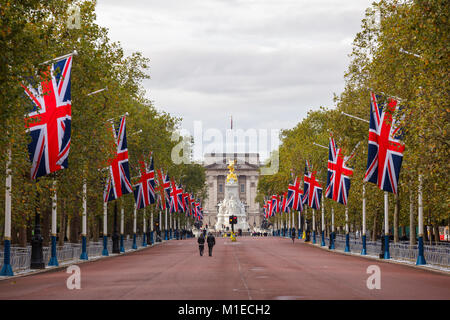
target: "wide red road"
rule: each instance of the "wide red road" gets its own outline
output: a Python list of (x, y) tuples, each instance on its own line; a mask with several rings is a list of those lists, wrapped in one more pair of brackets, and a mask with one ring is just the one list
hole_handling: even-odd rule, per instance
[[(329, 252), (296, 240), (295, 244), (284, 238), (243, 238), (238, 239), (238, 243), (232, 243), (227, 239), (216, 239), (213, 257), (199, 255), (195, 240), (174, 240), (134, 253), (81, 264), (81, 290), (68, 290), (65, 282), (69, 276), (64, 270), (49, 272), (8, 280), (0, 281), (0, 299), (165, 299), (193, 299), (197, 300), (230, 299), (246, 300), (251, 299), (450, 299), (450, 276), (400, 265)], [(368, 290), (366, 283), (369, 276), (366, 272), (368, 265), (378, 265), (381, 270), (381, 289)]]

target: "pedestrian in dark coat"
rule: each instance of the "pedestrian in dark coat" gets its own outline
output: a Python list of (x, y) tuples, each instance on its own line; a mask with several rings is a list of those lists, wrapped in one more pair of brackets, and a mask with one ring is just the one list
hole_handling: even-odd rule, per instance
[(291, 237), (294, 244), (294, 242), (296, 234), (295, 228), (293, 228), (292, 230)]
[(200, 234), (199, 238), (198, 239), (199, 248), (200, 256), (203, 256), (204, 247), (205, 239), (203, 235), (204, 234)]
[(210, 233), (208, 233), (207, 241), (208, 245), (209, 252), (209, 256), (213, 256), (212, 255), (213, 246), (215, 245), (215, 237)]

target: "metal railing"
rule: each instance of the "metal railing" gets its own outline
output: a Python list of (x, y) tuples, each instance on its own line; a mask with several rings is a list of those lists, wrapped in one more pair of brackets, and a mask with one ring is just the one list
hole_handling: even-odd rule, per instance
[[(30, 269), (31, 255), (31, 246), (21, 247), (11, 246), (10, 262), (14, 272), (28, 270)], [(57, 246), (57, 258), (59, 263), (71, 261), (80, 261), (80, 257), (82, 250), (82, 245), (79, 243), (66, 243), (62, 246)], [(103, 242), (99, 241), (100, 242), (88, 242), (86, 249), (89, 259), (92, 258), (102, 256), (103, 246)], [(51, 247), (45, 246), (47, 247), (43, 247), (43, 262), (47, 265), (51, 256)], [(125, 252), (132, 250), (133, 240), (131, 239), (124, 239), (124, 246)], [(4, 261), (4, 251), (2, 247), (0, 249), (0, 269), (3, 265)], [(138, 248), (142, 247), (142, 236), (136, 236), (136, 243)], [(112, 242), (109, 238), (107, 246), (110, 254), (112, 253)]]
[[(424, 256), (427, 263), (446, 267), (450, 267), (450, 247), (444, 245), (440, 246), (436, 246), (424, 245)], [(418, 250), (418, 246), (404, 243), (391, 243), (389, 245), (389, 249), (390, 257), (396, 259), (402, 259), (415, 262), (417, 260)], [(380, 256), (382, 246), (381, 241), (366, 241), (366, 250), (368, 255)], [(354, 253), (360, 253), (362, 249), (362, 240), (359, 238), (350, 238), (349, 244), (350, 246), (350, 251)], [(335, 244), (335, 249), (343, 251), (345, 250), (345, 235), (336, 235)], [(326, 246), (329, 246), (329, 238), (326, 238)], [(318, 237), (318, 244), (320, 241)]]

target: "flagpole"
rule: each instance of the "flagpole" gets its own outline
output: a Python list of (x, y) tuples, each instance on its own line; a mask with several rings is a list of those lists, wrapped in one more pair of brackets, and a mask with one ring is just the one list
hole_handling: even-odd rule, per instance
[(154, 231), (153, 212), (152, 210), (150, 213), (150, 244), (153, 245), (154, 243), (154, 235), (153, 233)]
[(50, 60), (46, 61), (42, 63), (39, 64), (41, 65), (47, 64), (59, 61), (69, 57), (73, 55), (77, 55), (78, 53), (75, 49), (74, 51), (68, 54), (60, 56)]
[(147, 233), (146, 218), (146, 211), (144, 207), (143, 218), (143, 229), (142, 246), (145, 247), (147, 246), (146, 231)]
[(168, 229), (167, 231), (168, 225), (168, 218), (167, 220), (168, 216), (167, 218), (168, 213), (167, 206), (165, 209), (165, 231), (164, 229), (165, 233), (165, 239), (163, 240), (168, 240)]
[(305, 240), (306, 243), (307, 235), (306, 236), (307, 228), (307, 208), (305, 205), (305, 213), (304, 217), (303, 234), (305, 234), (301, 237)]
[(295, 229), (295, 211), (292, 211), (292, 226), (291, 228), (293, 232)]
[(312, 209), (312, 227), (313, 235), (313, 239), (312, 243), (315, 244), (316, 244), (316, 237), (315, 228), (316, 230), (315, 221), (315, 209)]
[(365, 182), (363, 182), (362, 199), (362, 248), (361, 255), (365, 255), (367, 254), (366, 247), (366, 205), (365, 186)]
[(346, 237), (345, 248), (344, 252), (350, 252), (349, 234), (349, 226), (348, 211), (348, 207), (346, 204), (345, 209), (345, 225)]
[(160, 235), (161, 239), (162, 237), (162, 211), (160, 208), (159, 213), (158, 227)]
[(4, 238), (4, 262), (2, 268), (0, 272), (0, 276), (14, 276), (14, 275), (10, 261), (11, 234), (11, 191), (12, 185), (11, 162), (11, 148), (8, 148), (7, 155), (8, 157), (6, 163), (5, 201), (5, 215)]
[(322, 192), (322, 202), (321, 219), (321, 246), (325, 246), (325, 229), (324, 212), (324, 195)]
[(180, 227), (181, 229), (180, 222), (180, 216), (178, 216), (177, 223), (178, 221), (177, 226), (177, 240), (180, 239), (181, 239), (180, 229), (179, 231)]
[[(298, 239), (301, 239), (302, 237), (301, 230), (302, 232), (301, 219), (301, 210), (299, 210), (298, 213)], [(298, 200), (301, 201), (301, 200), (302, 199)]]
[(119, 236), (119, 232), (117, 222), (117, 200), (118, 202), (117, 198), (114, 202), (114, 208), (113, 227), (113, 232), (111, 237), (112, 239), (112, 253), (116, 254), (120, 254)]
[(121, 204), (121, 212), (120, 229), (120, 251), (121, 253), (125, 252), (124, 245), (124, 211), (123, 204)]
[(422, 174), (419, 174), (418, 179), (419, 179), (418, 192), (418, 247), (418, 255), (416, 263), (416, 265), (425, 265), (426, 261), (424, 255), (423, 234), (424, 234), (423, 215), (423, 197), (422, 182), (423, 178)]
[[(81, 261), (82, 260), (88, 260), (88, 257), (86, 247), (87, 226), (87, 186), (86, 181), (84, 178), (83, 185), (83, 201), (82, 205), (83, 209), (82, 218), (82, 252), (80, 256)], [(56, 201), (56, 190), (55, 192), (55, 203)], [(56, 220), (56, 211), (55, 213), (55, 222)]]
[(104, 202), (103, 205), (103, 248), (102, 255), (105, 256), (109, 256), (107, 244), (107, 206), (107, 202)]
[(287, 224), (288, 230), (287, 237), (290, 238), (291, 236), (291, 231), (292, 233), (291, 226), (291, 210), (288, 214), (287, 219)]
[(334, 208), (332, 205), (331, 210), (331, 226), (330, 243), (330, 249), (333, 250), (335, 249), (334, 239), (335, 235), (334, 216)]
[(137, 226), (137, 210), (136, 203), (134, 203), (133, 218), (133, 240), (132, 249), (136, 250), (137, 248), (136, 238)]
[(173, 239), (173, 218), (172, 220), (173, 213), (169, 213), (169, 240)]
[(384, 193), (384, 208), (384, 224), (385, 234), (384, 239), (385, 243), (384, 254), (384, 259), (390, 259), (389, 246), (389, 222), (388, 218), (389, 212), (389, 202), (388, 193), (386, 190)]

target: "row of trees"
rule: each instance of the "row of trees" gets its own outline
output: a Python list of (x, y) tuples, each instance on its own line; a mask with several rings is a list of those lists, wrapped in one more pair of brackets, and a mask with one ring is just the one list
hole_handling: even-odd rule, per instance
[[(186, 190), (201, 198), (205, 197), (205, 172), (199, 164), (174, 164), (171, 160), (171, 150), (180, 141), (172, 141), (172, 135), (178, 127), (180, 119), (158, 110), (145, 97), (142, 81), (148, 78), (149, 60), (138, 52), (125, 56), (120, 44), (109, 40), (107, 29), (95, 24), (95, 1), (40, 0), (12, 1), (2, 0), (0, 10), (0, 122), (3, 133), (0, 137), (0, 168), (6, 168), (7, 150), (12, 151), (12, 242), (24, 245), (30, 240), (35, 210), (39, 210), (42, 220), (44, 243), (48, 242), (50, 233), (51, 201), (53, 181), (57, 181), (57, 196), (59, 240), (60, 244), (67, 235), (71, 242), (79, 242), (83, 179), (87, 180), (88, 226), (88, 236), (96, 241), (102, 229), (103, 202), (102, 198), (108, 172), (102, 169), (114, 153), (115, 145), (108, 120), (128, 112), (127, 125), (130, 171), (132, 178), (139, 175), (138, 160), (143, 159), (148, 162), (151, 151), (157, 168), (161, 168), (177, 181), (182, 183)], [(42, 178), (37, 181), (30, 180), (30, 164), (27, 147), (31, 140), (24, 127), (24, 116), (29, 110), (29, 103), (20, 84), (48, 67), (41, 63), (75, 50), (79, 53), (73, 58), (72, 77), (72, 134), (68, 168)], [(126, 233), (131, 233), (134, 199), (131, 193), (118, 200), (125, 209)], [(5, 190), (5, 169), (0, 171), (0, 190)], [(146, 210), (146, 215), (157, 214), (157, 209), (154, 205)], [(94, 95), (87, 94), (103, 88), (108, 89)], [(0, 208), (5, 208), (4, 197), (0, 197)], [(0, 225), (3, 225), (4, 214), (0, 214)], [(142, 209), (138, 216), (142, 221)], [(110, 227), (113, 219), (108, 218)], [(132, 134), (140, 130), (140, 134)]]
[[(431, 227), (435, 242), (439, 240), (438, 226), (449, 225), (449, 204), (450, 199), (448, 183), (449, 161), (449, 123), (450, 117), (449, 98), (450, 86), (448, 74), (449, 66), (449, 2), (442, 0), (402, 1), (394, 0), (381, 0), (367, 9), (365, 17), (362, 21), (362, 29), (354, 39), (350, 65), (345, 75), (345, 90), (335, 97), (336, 108), (322, 108), (309, 112), (307, 117), (291, 129), (282, 131), (282, 143), (279, 149), (280, 171), (272, 176), (263, 176), (258, 183), (258, 199), (262, 203), (264, 195), (279, 194), (287, 190), (291, 168), (295, 175), (303, 175), (306, 159), (311, 162), (325, 193), (326, 183), (328, 151), (314, 145), (313, 142), (328, 146), (329, 132), (333, 133), (339, 147), (343, 148), (345, 155), (349, 155), (356, 144), (361, 143), (351, 164), (354, 170), (348, 202), (350, 221), (353, 230), (361, 230), (362, 187), (367, 161), (368, 124), (346, 116), (342, 112), (370, 120), (369, 94), (370, 90), (390, 96), (399, 97), (401, 108), (396, 115), (402, 119), (403, 138), (406, 146), (399, 182), (399, 191), (397, 195), (390, 194), (390, 220), (394, 241), (398, 241), (405, 229), (400, 227), (413, 226), (412, 231), (417, 224), (417, 207), (418, 175), (423, 175), (424, 223)], [(374, 184), (366, 183), (367, 215), (367, 228), (372, 231), (372, 238), (379, 234), (383, 225), (383, 192)], [(325, 198), (327, 226), (331, 220), (330, 208), (334, 205), (337, 226), (344, 226), (344, 206)], [(416, 240), (412, 233), (411, 242)]]

